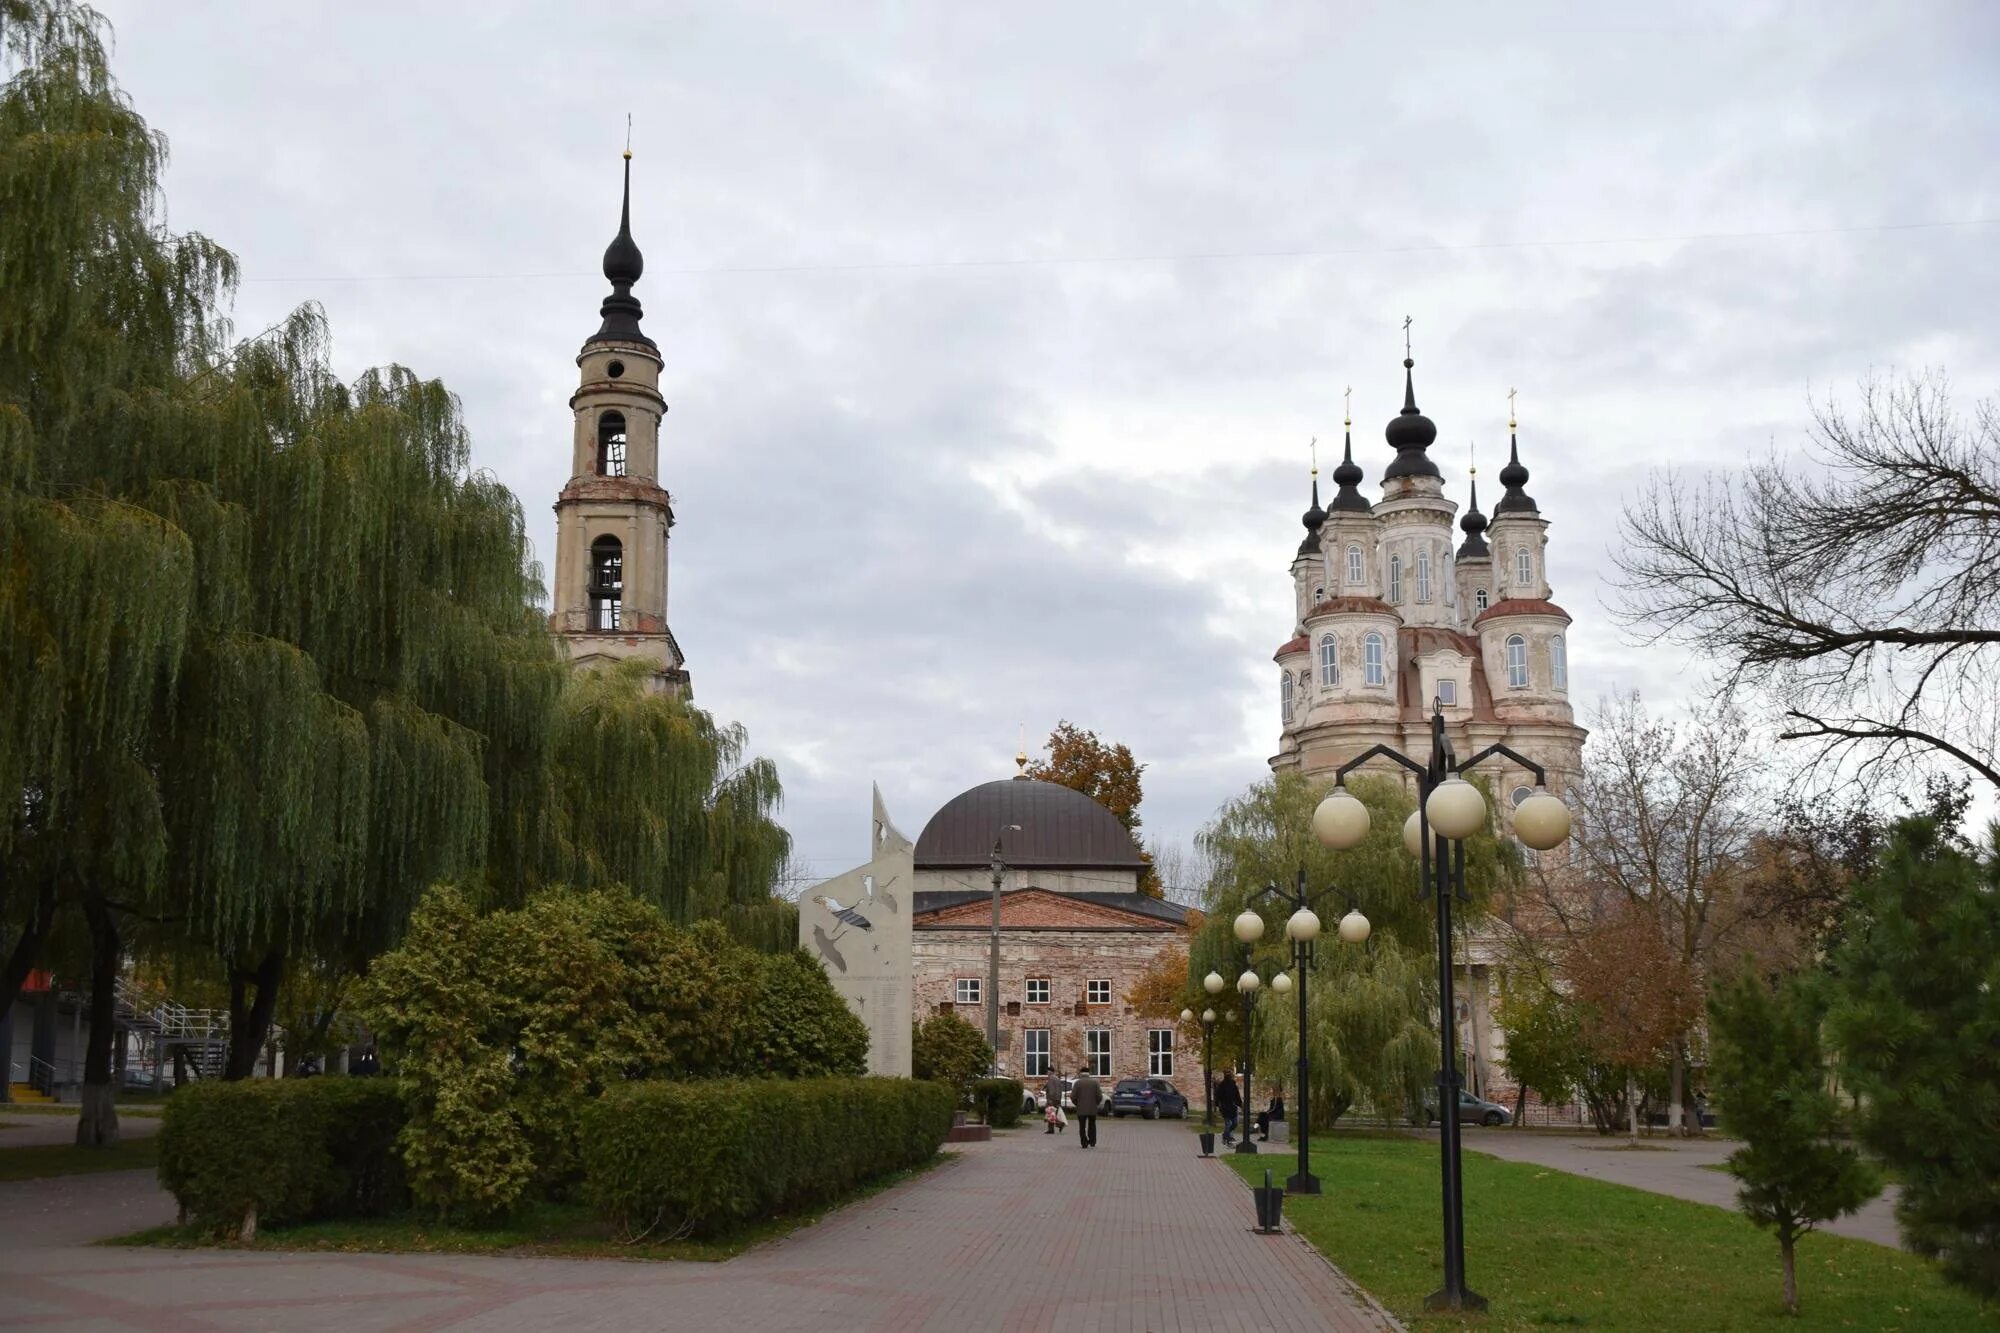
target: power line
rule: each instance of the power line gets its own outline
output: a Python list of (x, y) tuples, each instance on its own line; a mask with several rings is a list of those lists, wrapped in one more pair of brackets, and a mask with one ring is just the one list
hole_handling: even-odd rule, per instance
[[(826, 274), (913, 271), (990, 270), (1379, 256), (1400, 254), (1449, 253), (1787, 239), (1984, 227), (2000, 224), (2000, 218), (1963, 219), (1803, 228), (1449, 243), (1443, 242), (1281, 250), (1239, 250), (1014, 258), (998, 257), (933, 260), (894, 260), (824, 263), (652, 267), (652, 272), (688, 276)], [(246, 284), (329, 284), (381, 282), (453, 282), (567, 280), (598, 277), (593, 269), (507, 272), (259, 277), (243, 279)]]

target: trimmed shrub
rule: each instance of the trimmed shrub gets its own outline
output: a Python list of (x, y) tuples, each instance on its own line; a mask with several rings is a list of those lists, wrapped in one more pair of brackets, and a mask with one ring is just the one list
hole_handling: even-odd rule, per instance
[(975, 1081), (972, 1088), (974, 1106), (982, 1115), (988, 1125), (994, 1128), (1007, 1128), (1018, 1124), (1021, 1116), (1025, 1093), (1024, 1085), (1017, 1080), (1002, 1078), (990, 1078)]
[(980, 1029), (953, 1013), (940, 1013), (913, 1025), (912, 1040), (912, 1065), (914, 1077), (920, 1080), (938, 1080), (960, 1091), (992, 1066), (993, 1052)]
[(869, 1043), (868, 1029), (830, 984), (822, 966), (802, 950), (795, 948), (763, 958), (755, 995), (745, 1019), (736, 1073), (792, 1078), (858, 1077), (866, 1072)]
[(869, 1178), (922, 1163), (935, 1154), (951, 1125), (957, 1093), (946, 1085), (921, 1080), (869, 1079), (666, 1081), (627, 1084), (610, 1090), (582, 1111), (582, 1142), (585, 1198), (629, 1235), (711, 1235), (830, 1200)]
[(403, 1205), (407, 1192), (395, 1142), (406, 1118), (394, 1085), (379, 1079), (324, 1077), (311, 1079), (201, 1083), (182, 1089), (166, 1102), (161, 1124), (158, 1175), (191, 1220), (219, 1234), (253, 1235), (258, 1225), (291, 1223), (327, 1217), (379, 1214)]

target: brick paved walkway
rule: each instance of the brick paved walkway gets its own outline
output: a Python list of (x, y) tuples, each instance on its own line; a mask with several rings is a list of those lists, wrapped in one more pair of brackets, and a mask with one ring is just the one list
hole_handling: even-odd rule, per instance
[(761, 1330), (1380, 1330), (1398, 1327), (1297, 1238), (1254, 1236), (1250, 1196), (1224, 1164), (1198, 1160), (1192, 1136), (1179, 1124), (1105, 1121), (1099, 1149), (1084, 1154), (1071, 1133), (1054, 1139), (1029, 1129), (963, 1148), (956, 1161), (726, 1264), (667, 1264), (500, 1258), (154, 1251), (79, 1247), (81, 1238), (150, 1224), (171, 1214), (171, 1204), (138, 1172), (0, 1186), (0, 1328), (213, 1330), (218, 1328), (575, 1330), (713, 1328)]

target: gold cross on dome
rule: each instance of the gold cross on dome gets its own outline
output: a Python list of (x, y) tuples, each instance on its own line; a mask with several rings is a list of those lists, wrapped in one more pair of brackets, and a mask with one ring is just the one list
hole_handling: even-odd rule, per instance
[(1316, 478), (1317, 474), (1316, 445), (1316, 435), (1311, 440), (1309, 446), (1311, 453), (1312, 460), (1311, 475)]
[(1509, 402), (1509, 422), (1510, 430), (1515, 429), (1516, 423), (1515, 399), (1518, 391), (1511, 386), (1507, 394)]
[(1410, 315), (1406, 315), (1403, 325), (1403, 329), (1405, 333), (1406, 351), (1406, 359), (1411, 355), (1410, 329), (1413, 319)]
[(1352, 423), (1351, 410), (1351, 398), (1352, 390), (1351, 385), (1344, 388), (1344, 425), (1350, 427)]

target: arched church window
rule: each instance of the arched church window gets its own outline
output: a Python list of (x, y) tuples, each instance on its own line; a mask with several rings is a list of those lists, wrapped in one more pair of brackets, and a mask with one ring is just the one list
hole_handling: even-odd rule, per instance
[(626, 476), (626, 447), (627, 443), (626, 422), (621, 412), (609, 411), (601, 414), (598, 421), (598, 473), (610, 477)]
[(1402, 561), (1400, 555), (1390, 557), (1388, 580), (1388, 600), (1394, 604), (1400, 604), (1402, 600)]
[(1429, 551), (1418, 552), (1416, 560), (1416, 600), (1421, 603), (1431, 601), (1431, 560)]
[(1319, 642), (1319, 659), (1320, 683), (1324, 686), (1336, 686), (1340, 683), (1337, 656), (1337, 644), (1334, 634), (1325, 634)]
[(622, 598), (622, 546), (616, 537), (605, 535), (598, 538), (591, 544), (589, 596), (592, 628), (601, 631), (615, 631), (621, 627)]
[(1533, 562), (1531, 549), (1525, 545), (1516, 549), (1515, 556), (1515, 581), (1525, 588), (1533, 583)]
[(1292, 675), (1288, 670), (1281, 674), (1281, 716), (1283, 723), (1290, 725), (1294, 716), (1294, 691)]
[(1486, 589), (1482, 587), (1475, 590), (1475, 610), (1482, 611), (1487, 609), (1489, 602), (1488, 593)]
[(1325, 599), (1325, 590), (1323, 586), (1316, 586), (1313, 591), (1313, 604), (1316, 606)]
[(1524, 801), (1534, 794), (1532, 788), (1523, 785), (1515, 787), (1511, 794), (1511, 805), (1518, 809)]
[(1566, 690), (1567, 681), (1566, 643), (1562, 636), (1555, 636), (1551, 643), (1552, 682), (1555, 688)]
[(1346, 549), (1347, 582), (1354, 584), (1362, 583), (1364, 579), (1364, 571), (1362, 551), (1358, 545), (1349, 545)]
[(1364, 640), (1364, 661), (1365, 681), (1368, 686), (1381, 686), (1386, 684), (1385, 653), (1385, 643), (1382, 635), (1371, 631)]
[(1518, 634), (1509, 637), (1505, 642), (1505, 656), (1509, 687), (1518, 689), (1526, 688), (1529, 682), (1526, 645), (1524, 637)]

